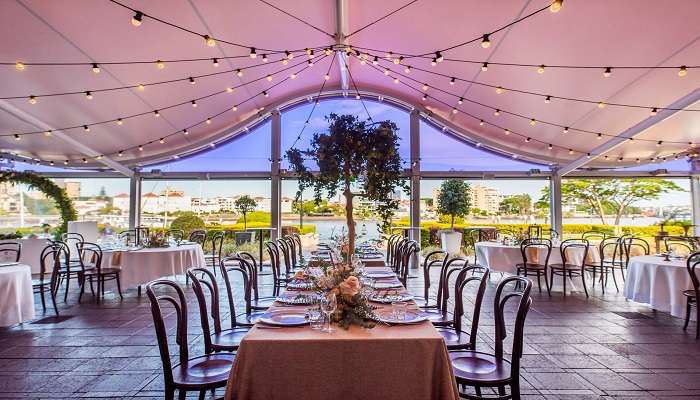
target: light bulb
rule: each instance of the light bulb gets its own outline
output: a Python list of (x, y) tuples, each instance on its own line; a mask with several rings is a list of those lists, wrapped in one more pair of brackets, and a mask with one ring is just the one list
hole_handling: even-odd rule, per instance
[(98, 64), (97, 63), (93, 63), (92, 65), (92, 69), (93, 73), (97, 74), (100, 73), (100, 68)]
[(544, 66), (543, 64), (539, 66), (537, 70), (538, 74), (543, 74), (545, 71), (545, 64)]
[(264, 97), (269, 97), (269, 93), (268, 95), (267, 91), (263, 91), (262, 93)]
[(195, 108), (198, 106), (195, 100), (192, 100), (191, 103), (192, 107)]
[(232, 105), (231, 111), (235, 112), (236, 111), (238, 110), (237, 106), (235, 104), (233, 107)]
[(490, 47), (491, 44), (490, 39), (488, 34), (484, 34), (482, 38), (481, 46), (482, 48), (486, 48)]
[(188, 80), (191, 85), (197, 84), (196, 83), (196, 82), (194, 78), (193, 77), (189, 77)]
[(236, 75), (239, 77), (242, 77), (243, 75), (243, 71), (241, 69), (237, 69), (236, 71)]
[(271, 75), (267, 75), (266, 78), (267, 81), (269, 82), (273, 80), (273, 77)]
[(603, 75), (605, 78), (609, 78), (612, 74), (612, 70), (611, 67), (606, 67), (603, 73)]
[(315, 57), (315, 54), (313, 49), (308, 49), (306, 53), (309, 59), (311, 59)]
[(183, 134), (185, 135), (189, 135), (189, 133), (187, 129), (183, 129)]
[(660, 147), (661, 146), (663, 142), (662, 141), (658, 141), (656, 145), (658, 147)]
[(308, 60), (307, 65), (309, 67), (313, 67), (314, 65), (314, 64), (312, 60)]
[(82, 161), (85, 165), (87, 162), (88, 162), (86, 158), (83, 158)]
[(456, 80), (453, 76), (450, 81), (450, 85), (454, 85), (456, 81)]
[(425, 91), (426, 91), (430, 88), (429, 87), (427, 84), (423, 84), (422, 86), (422, 90)]
[(44, 134), (46, 137), (50, 137), (52, 135), (52, 131), (50, 130), (48, 130), (44, 132)]
[(527, 143), (531, 142), (532, 139), (529, 137), (528, 136), (525, 140), (525, 142), (529, 142)]
[(358, 94), (356, 94), (355, 97), (356, 100), (360, 100), (361, 98), (362, 97)]
[(458, 104), (461, 104), (459, 105), (463, 104), (464, 99), (462, 98), (464, 97), (460, 97), (458, 101)]
[(224, 90), (228, 93), (231, 93), (235, 90), (231, 87), (228, 87)]
[(157, 60), (156, 63), (157, 68), (162, 70), (163, 69), (165, 68), (165, 63), (161, 60)]
[(216, 40), (213, 38), (207, 35), (203, 35), (205, 42), (208, 47), (212, 47), (216, 46)]
[(398, 77), (397, 77), (395, 78), (394, 78), (393, 82), (396, 84), (398, 84), (400, 81)]
[(458, 111), (457, 108), (453, 108), (452, 111), (453, 114), (457, 114)]
[(96, 158), (98, 160), (100, 160), (104, 157), (102, 155), (98, 155)]
[(530, 121), (530, 125), (533, 126), (537, 125), (536, 124), (536, 120), (535, 119), (531, 119)]
[(480, 120), (479, 124), (480, 126), (484, 126), (485, 122), (482, 120)]
[(116, 124), (120, 126), (123, 125), (123, 121), (120, 117), (118, 120), (117, 118)]
[(510, 135), (510, 133), (511, 133), (509, 129), (505, 129), (504, 133), (506, 134), (504, 135)]
[(296, 73), (292, 73), (290, 76), (290, 79), (296, 79), (297, 76)]
[(651, 112), (650, 113), (651, 116), (655, 116), (656, 115), (658, 110), (656, 109), (658, 108), (652, 108)]
[(428, 98), (428, 96), (427, 95), (423, 95), (422, 97), (422, 101), (426, 101)]
[(494, 116), (499, 116), (500, 114), (500, 110), (498, 109), (497, 108), (494, 112)]
[(377, 65), (379, 61), (378, 62), (378, 57), (376, 56), (374, 56), (372, 63), (373, 65)]
[(437, 65), (437, 61), (434, 57), (431, 61), (431, 66), (435, 66)]
[(155, 110), (154, 113), (154, 115), (156, 118), (161, 116), (160, 115), (160, 114), (158, 110)]
[(329, 74), (325, 74), (324, 76), (324, 80), (328, 81), (330, 79), (330, 75)]
[(549, 95), (548, 94), (545, 98), (544, 102), (547, 104), (549, 104), (551, 101), (551, 96)]
[(401, 58), (397, 58), (393, 60), (393, 62), (395, 65), (399, 65), (401, 62)]
[(387, 76), (390, 74), (390, 71), (387, 69), (384, 70), (384, 75)]
[(569, 132), (569, 128), (567, 127), (565, 127), (562, 132), (563, 134), (567, 134)]
[(143, 91), (145, 90), (145, 86), (143, 84), (139, 84), (137, 87), (139, 91)]
[(553, 145), (552, 144), (548, 144), (548, 149), (551, 150), (553, 149)]
[(440, 51), (437, 51), (435, 54), (435, 58), (438, 63), (442, 62), (444, 59), (444, 58)]
[(165, 139), (164, 138), (160, 138), (159, 141), (159, 143), (163, 144), (165, 143)]
[(265, 64), (266, 63), (269, 61), (267, 55), (268, 54), (263, 54), (262, 56), (262, 60)]
[(569, 155), (571, 155), (575, 152), (571, 149), (569, 149), (568, 152)]
[(488, 63), (485, 62), (482, 64), (481, 71), (486, 72), (488, 69)]
[(288, 60), (289, 60), (293, 59), (294, 55), (290, 52), (289, 51), (285, 51), (285, 55)]
[(49, 165), (54, 166), (55, 165), (54, 161), (49, 161)]
[(143, 149), (144, 149), (142, 145), (140, 145), (139, 147), (138, 145), (138, 149), (139, 151), (143, 151)]
[(137, 27), (141, 26), (143, 17), (143, 13), (139, 11), (136, 11), (135, 15), (132, 17), (131, 22), (133, 26)]
[(687, 68), (686, 66), (682, 66), (679, 68), (678, 75), (679, 77), (683, 77), (687, 75)]
[(25, 70), (26, 67), (25, 64), (19, 61), (17, 61), (15, 65), (15, 67), (17, 71), (21, 71)]
[(499, 85), (496, 89), (496, 93), (498, 94), (502, 94), (504, 91), (504, 89), (500, 86)]
[(14, 134), (14, 137), (16, 141), (17, 141), (21, 140), (21, 136), (17, 134)]
[(29, 95), (28, 102), (33, 105), (37, 103), (37, 99), (36, 96), (32, 95), (30, 97)]
[(213, 67), (218, 67), (219, 65), (218, 59), (213, 57), (212, 62)]
[(408, 74), (409, 73), (411, 72), (411, 68), (410, 66), (406, 66), (406, 69), (405, 67), (404, 72)]
[(324, 53), (326, 56), (330, 56), (332, 53), (333, 52), (332, 48), (329, 47), (324, 50)]
[(281, 64), (286, 66), (287, 64), (288, 66), (289, 60), (285, 58), (281, 60)]
[(249, 57), (252, 59), (258, 58), (257, 57), (256, 49), (253, 47), (251, 47)]
[(69, 160), (65, 160), (63, 163), (64, 165), (68, 165), (69, 164)]
[(597, 106), (599, 109), (603, 109), (605, 107), (605, 103), (603, 101), (599, 101), (601, 102), (598, 102)]
[(86, 125), (83, 126), (85, 132), (90, 132), (90, 127)]
[(564, 0), (554, 0), (552, 4), (550, 5), (549, 9), (552, 13), (556, 13), (560, 11), (562, 7), (563, 1)]
[(601, 140), (602, 139), (602, 135), (603, 134), (599, 133), (597, 135), (597, 140)]
[(86, 91), (85, 93), (86, 99), (91, 100), (93, 99), (93, 96), (91, 92), (90, 91)]

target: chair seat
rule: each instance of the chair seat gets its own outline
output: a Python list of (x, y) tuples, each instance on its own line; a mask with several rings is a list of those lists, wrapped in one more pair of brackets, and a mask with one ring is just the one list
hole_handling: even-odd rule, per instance
[(417, 306), (421, 308), (437, 308), (436, 299), (431, 297), (427, 299), (421, 297), (415, 296), (414, 300)]
[(468, 349), (471, 347), (470, 340), (470, 335), (463, 331), (457, 331), (454, 329), (447, 327), (436, 327), (438, 333), (442, 336), (446, 346), (448, 350)]
[(435, 326), (451, 326), (454, 322), (452, 314), (448, 312), (447, 315), (443, 315), (441, 311), (437, 309), (430, 309), (426, 310), (422, 310), (423, 314), (427, 315), (429, 321)]
[(494, 355), (473, 351), (463, 350), (450, 352), (449, 354), (454, 374), (458, 384), (464, 384), (470, 386), (478, 386), (501, 385), (508, 384), (511, 379), (511, 364), (506, 360), (497, 360)]
[(245, 314), (245, 313), (237, 315), (236, 318), (237, 323), (242, 325), (251, 326), (255, 324), (260, 317), (266, 313), (263, 311), (254, 311), (249, 314)]
[(555, 270), (563, 271), (580, 272), (581, 268), (581, 265), (571, 264), (563, 264), (559, 263), (561, 264), (551, 264), (549, 267), (550, 269)]
[(233, 354), (219, 353), (192, 358), (187, 363), (179, 364), (173, 367), (173, 378), (175, 387), (194, 390), (204, 387), (209, 388), (222, 387), (226, 385), (235, 357)]
[[(122, 271), (118, 268), (113, 268), (109, 267), (111, 268), (101, 268), (100, 273), (101, 275), (105, 275), (118, 274)], [(97, 276), (98, 274), (98, 270), (94, 268), (93, 269), (87, 270), (85, 271), (85, 275), (88, 276)]]
[(50, 283), (50, 279), (32, 279), (32, 286), (35, 287), (36, 287), (44, 285), (49, 285)]
[[(85, 271), (94, 269), (97, 268), (93, 265), (88, 265), (84, 266), (84, 268), (80, 266), (80, 264), (74, 264), (76, 265), (71, 264), (70, 274), (76, 274), (82, 272), (83, 268)], [(62, 265), (59, 269), (59, 274), (64, 274), (68, 273), (68, 268), (64, 265)]]
[(519, 263), (515, 265), (517, 269), (538, 270), (544, 270), (548, 267), (545, 265), (534, 263)]
[(212, 346), (216, 350), (220, 350), (233, 351), (237, 350), (243, 337), (250, 331), (250, 327), (237, 327), (230, 329), (224, 330), (217, 334), (216, 333), (211, 336)]
[(683, 295), (692, 299), (693, 299), (697, 296), (695, 296), (695, 291), (692, 289), (688, 289), (690, 290), (684, 290), (682, 293)]
[(269, 308), (275, 301), (275, 297), (262, 297), (257, 300), (251, 300), (251, 306), (253, 309), (260, 310), (264, 310)]

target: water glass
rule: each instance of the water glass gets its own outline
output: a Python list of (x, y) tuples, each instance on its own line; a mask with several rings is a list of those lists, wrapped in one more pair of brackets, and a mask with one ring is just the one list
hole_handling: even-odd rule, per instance
[(335, 311), (337, 307), (337, 300), (335, 295), (333, 293), (321, 296), (320, 303), (321, 310), (323, 311), (326, 316), (328, 322), (327, 327), (322, 329), (322, 331), (327, 333), (331, 333), (335, 331), (331, 326), (331, 316)]
[(403, 321), (406, 319), (407, 303), (408, 302), (402, 301), (395, 301), (391, 303), (392, 307), (392, 314), (394, 319), (398, 321)]
[(307, 314), (310, 324), (311, 329), (315, 330), (319, 330), (323, 328), (324, 323), (325, 319), (319, 307), (311, 307), (306, 310)]

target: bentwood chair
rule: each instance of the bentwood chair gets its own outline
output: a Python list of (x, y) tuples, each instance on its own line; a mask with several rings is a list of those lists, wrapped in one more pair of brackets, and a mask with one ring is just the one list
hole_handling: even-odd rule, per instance
[[(550, 282), (553, 285), (555, 275), (562, 277), (562, 281), (563, 295), (566, 296), (566, 288), (567, 278), (581, 277), (585, 294), (589, 297), (586, 285), (585, 274), (586, 263), (589, 258), (589, 244), (587, 240), (581, 239), (569, 239), (562, 242), (560, 246), (561, 263), (553, 264), (549, 265), (550, 275)], [(577, 252), (582, 252), (580, 263), (575, 261), (576, 256), (573, 255)]]
[(193, 242), (199, 244), (203, 247), (207, 237), (207, 233), (206, 230), (195, 230), (190, 233), (190, 234), (188, 238), (188, 241)]
[(397, 270), (398, 274), (398, 278), (404, 286), (407, 286), (407, 282), (409, 278), (409, 270), (412, 259), (418, 254), (419, 250), (419, 246), (417, 241), (413, 240), (409, 240), (401, 250), (400, 256), (398, 260), (399, 262)]
[(204, 257), (205, 257), (205, 261), (213, 270), (215, 275), (220, 262), (222, 255), (223, 244), (225, 236), (225, 232), (221, 231), (216, 232), (212, 233), (209, 242), (211, 245), (211, 253), (206, 253)]
[[(463, 388), (468, 386), (475, 388), (475, 394), (460, 392), (460, 397), (468, 399), (497, 399), (504, 400), (509, 399), (520, 400), (520, 361), (523, 351), (523, 338), (525, 319), (532, 303), (530, 295), (532, 284), (530, 280), (524, 277), (511, 276), (504, 279), (498, 284), (494, 300), (495, 332), (495, 350), (493, 354), (471, 350), (450, 351), (450, 357), (457, 384)], [(507, 330), (504, 317), (506, 304), (511, 299), (518, 299), (515, 320), (513, 324), (511, 360), (507, 360), (504, 356), (504, 342), (507, 336)], [(490, 395), (482, 396), (482, 388), (495, 388), (499, 391), (497, 396)], [(504, 288), (512, 283), (514, 287), (513, 291), (504, 293)], [(506, 386), (510, 386), (510, 395), (506, 391)]]
[[(59, 253), (62, 259), (59, 274), (59, 286), (65, 280), (64, 302), (67, 302), (71, 279), (76, 279), (80, 288), (82, 287), (84, 274), (87, 270), (94, 268), (94, 265), (86, 264), (82, 263), (79, 256), (75, 257), (71, 256), (71, 251), (69, 245), (62, 241), (50, 241), (51, 245), (55, 247), (59, 247), (63, 250)], [(72, 253), (76, 254), (77, 252)]]
[[(250, 327), (235, 326), (234, 318), (232, 321), (232, 326), (228, 329), (222, 329), (219, 306), (219, 293), (217, 281), (215, 276), (208, 268), (194, 268), (186, 271), (192, 283), (192, 287), (198, 302), (206, 354), (223, 351), (236, 351), (240, 344), (241, 340), (250, 329)], [(209, 307), (207, 307), (207, 300), (204, 291), (205, 286), (209, 293)], [(210, 317), (213, 322), (214, 332), (211, 332)], [(235, 269), (239, 267), (231, 267), (231, 269)], [(196, 277), (199, 273), (200, 277)]]
[(228, 257), (225, 263), (228, 266), (233, 265), (245, 269), (248, 275), (250, 288), (250, 294), (251, 298), (250, 303), (250, 308), (255, 311), (260, 310), (267, 310), (276, 300), (276, 295), (266, 296), (260, 296), (258, 285), (259, 284), (256, 260), (252, 254), (245, 252), (240, 252), (234, 257)]
[(604, 240), (608, 237), (606, 233), (605, 232), (597, 231), (587, 231), (582, 234), (581, 238), (584, 239), (588, 240), (590, 242), (595, 241), (599, 242)]
[[(248, 263), (245, 259), (238, 257), (226, 257), (221, 260), (220, 267), (225, 285), (226, 289), (227, 298), (233, 326), (238, 326), (251, 327), (265, 312), (253, 309), (252, 304), (250, 272), (252, 265)], [(243, 297), (245, 308), (245, 313), (236, 314), (235, 308), (234, 289), (232, 283), (233, 272), (239, 274), (243, 289)], [(240, 318), (244, 322), (238, 322)]]
[(431, 282), (430, 271), (431, 267), (439, 265), (442, 267), (449, 260), (449, 254), (441, 250), (429, 252), (424, 258), (423, 265), (423, 277), (424, 281), (423, 288), (424, 293), (422, 298), (415, 297), (415, 301), (418, 306), (422, 308), (437, 308), (438, 306), (436, 302), (430, 303), (436, 299), (430, 295)]
[(686, 263), (686, 267), (692, 283), (693, 289), (685, 290), (681, 293), (686, 297), (686, 312), (683, 330), (686, 331), (690, 320), (691, 310), (694, 306), (696, 310), (696, 331), (695, 338), (700, 339), (700, 307), (698, 307), (698, 300), (700, 300), (700, 281), (696, 272), (696, 268), (700, 263), (700, 252), (695, 252), (690, 254)]
[(672, 252), (678, 254), (689, 255), (697, 250), (697, 244), (695, 240), (691, 238), (678, 236), (667, 236), (669, 237), (664, 237), (663, 241), (666, 252)]
[(452, 274), (461, 270), (467, 263), (467, 259), (460, 257), (454, 257), (445, 262), (441, 269), (437, 293), (437, 307), (433, 309), (423, 309), (423, 311), (434, 326), (451, 326), (455, 323), (453, 313), (449, 311), (448, 301), (450, 297), (449, 282)]
[(53, 306), (56, 315), (59, 315), (56, 303), (56, 294), (58, 287), (59, 272), (61, 267), (61, 260), (63, 247), (50, 245), (44, 248), (40, 255), (40, 270), (38, 278), (32, 279), (33, 294), (39, 294), (41, 299), (43, 312), (46, 312), (45, 293), (49, 292)]
[[(89, 282), (92, 294), (94, 295), (98, 304), (105, 291), (105, 283), (112, 280), (116, 281), (119, 297), (123, 300), (121, 289), (120, 279), (121, 269), (117, 268), (107, 267), (102, 267), (103, 254), (101, 249), (97, 244), (88, 242), (83, 242), (78, 244), (78, 250), (81, 266), (83, 271), (81, 275), (82, 284), (78, 302), (80, 302), (84, 293), (86, 282)], [(93, 279), (96, 283), (97, 287), (97, 295), (93, 290)]]
[[(187, 302), (183, 291), (176, 282), (161, 279), (149, 283), (146, 287), (146, 292), (149, 299), (164, 373), (165, 389), (165, 400), (173, 400), (177, 389), (180, 399), (186, 399), (186, 391), (198, 391), (201, 399), (209, 391), (226, 386), (235, 356), (229, 353), (216, 353), (190, 358), (187, 330), (188, 319)], [(178, 359), (179, 363), (173, 365), (168, 340), (168, 331), (165, 324), (164, 311), (161, 304), (169, 304), (175, 311), (175, 319), (176, 323), (175, 340), (179, 354)], [(175, 293), (174, 297), (170, 294), (156, 294), (163, 289)]]
[(21, 255), (22, 244), (19, 242), (13, 242), (0, 242), (0, 262), (19, 262)]
[[(489, 275), (489, 269), (484, 267), (468, 265), (459, 270), (455, 284), (455, 292), (453, 318), (453, 322), (452, 326), (438, 327), (436, 328), (443, 338), (448, 350), (458, 350), (462, 349), (475, 350), (480, 313), (481, 306)], [(472, 282), (477, 283), (477, 288), (473, 304), (473, 309), (471, 315), (471, 324), (469, 333), (462, 330), (462, 319), (464, 316), (464, 303), (465, 287)]]
[(552, 249), (552, 245), (551, 240), (542, 238), (530, 238), (522, 241), (520, 245), (520, 250), (522, 259), (522, 263), (516, 264), (516, 274), (527, 277), (530, 275), (535, 274), (537, 278), (539, 292), (542, 292), (541, 283), (541, 276), (544, 276), (547, 292), (551, 297), (551, 287), (547, 277), (549, 260)]
[[(616, 289), (619, 293), (619, 289), (616, 277), (616, 270), (623, 270), (625, 263), (624, 241), (618, 237), (607, 237), (599, 242), (597, 247), (592, 247), (590, 251), (597, 251), (598, 257), (598, 261), (589, 257), (585, 264), (585, 271), (592, 274), (592, 288), (595, 287), (596, 279), (601, 282), (602, 293), (605, 293), (605, 289), (608, 283), (609, 276), (612, 276)], [(596, 278), (597, 275), (601, 275), (599, 279)]]
[(280, 294), (281, 288), (285, 286), (291, 279), (290, 277), (281, 273), (279, 249), (277, 245), (274, 241), (265, 242), (265, 247), (270, 259), (270, 263), (272, 272), (273, 280), (273, 295), (275, 296)]
[(166, 237), (173, 239), (177, 244), (178, 244), (184, 240), (185, 235), (183, 230), (179, 229), (171, 229), (166, 232)]

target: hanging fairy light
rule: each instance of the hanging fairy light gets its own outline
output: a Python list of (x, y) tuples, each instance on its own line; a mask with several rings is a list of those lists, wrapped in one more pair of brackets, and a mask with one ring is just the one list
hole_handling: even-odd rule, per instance
[(194, 78), (193, 77), (189, 77), (188, 80), (191, 85), (197, 84), (196, 83), (196, 82)]
[(236, 75), (239, 77), (242, 77), (243, 75), (243, 71), (241, 69), (237, 69), (236, 71)]
[(600, 109), (603, 109), (605, 106), (606, 105), (605, 102), (601, 101), (597, 103), (597, 107)]
[(494, 116), (500, 116), (500, 109), (495, 109), (494, 114)]
[(612, 74), (612, 68), (610, 67), (606, 67), (603, 73), (603, 75), (605, 78), (609, 78)]
[(218, 59), (213, 57), (212, 62), (213, 67), (218, 67), (219, 65)]
[(208, 47), (212, 47), (216, 46), (216, 40), (213, 38), (207, 35), (203, 35), (203, 39), (204, 39), (206, 44)]
[(252, 60), (253, 59), (257, 58), (256, 48), (251, 46), (249, 56)]
[(491, 44), (489, 35), (488, 34), (484, 34), (482, 37), (481, 46), (482, 48), (486, 49), (486, 48), (490, 47)]
[(90, 132), (90, 127), (87, 125), (83, 125), (83, 128), (86, 133)]
[(143, 18), (143, 13), (140, 11), (136, 11), (134, 15), (131, 20), (131, 24), (136, 27), (137, 27), (141, 26)]
[(98, 64), (96, 63), (92, 63), (92, 69), (93, 73), (97, 74), (100, 73), (101, 70)]
[(31, 104), (33, 105), (37, 103), (37, 99), (36, 96), (32, 95), (30, 95), (28, 99), (29, 104)]
[(435, 54), (435, 60), (439, 63), (443, 62), (444, 61), (444, 57), (441, 53), (440, 51), (436, 51)]
[(455, 85), (456, 81), (456, 78), (452, 77), (450, 80), (450, 85)]
[(88, 100), (92, 100), (93, 98), (92, 92), (90, 91), (86, 91), (85, 94), (86, 99)]
[(267, 54), (263, 54), (262, 56), (262, 60), (265, 64), (266, 63), (269, 61)]
[(16, 141), (20, 141), (21, 140), (21, 136), (17, 134), (14, 134), (14, 137)]
[(195, 100), (193, 100), (191, 101), (191, 105), (193, 108), (197, 108), (198, 105)]
[(143, 84), (139, 84), (138, 86), (137, 84), (137, 88), (139, 91), (143, 91), (145, 90), (145, 86)]
[(538, 66), (537, 71), (538, 74), (543, 74), (545, 71), (545, 66), (546, 65), (542, 64)]
[(650, 112), (650, 116), (654, 116), (656, 115), (658, 111), (656, 107), (654, 107)]
[(189, 131), (187, 129), (183, 129), (182, 133), (186, 136), (189, 135)]
[(549, 8), (550, 12), (555, 13), (559, 12), (561, 9), (563, 4), (563, 0), (554, 0), (550, 6)]
[(683, 77), (687, 75), (687, 68), (686, 66), (682, 66), (679, 68), (678, 75), (679, 77)]
[(429, 87), (427, 84), (423, 84), (422, 86), (422, 90), (425, 91), (426, 91), (430, 88)]
[(481, 67), (481, 71), (484, 72), (486, 72), (488, 69), (488, 63), (486, 62), (484, 62)]
[(161, 117), (160, 116), (160, 114), (159, 110), (155, 110), (154, 112), (154, 116), (157, 118)]
[(498, 86), (495, 90), (497, 94), (502, 94), (504, 91), (504, 89), (500, 86)]
[(15, 67), (17, 71), (24, 71), (26, 67), (24, 63), (20, 61), (18, 61), (15, 63)]
[(551, 96), (549, 95), (547, 95), (544, 100), (545, 104), (549, 104), (551, 101)]
[(269, 75), (266, 76), (266, 80), (269, 82), (273, 80), (273, 79), (272, 75), (267, 74)]
[(329, 74), (325, 74), (324, 76), (324, 80), (328, 81), (329, 79), (330, 81), (330, 76)]
[(161, 70), (165, 68), (165, 63), (161, 60), (157, 60), (156, 63), (155, 62), (157, 68)]

